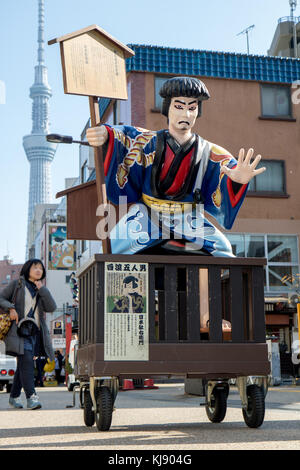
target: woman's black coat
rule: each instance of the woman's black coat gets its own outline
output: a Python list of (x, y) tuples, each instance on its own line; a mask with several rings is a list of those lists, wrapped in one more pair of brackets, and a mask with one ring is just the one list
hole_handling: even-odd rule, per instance
[[(56, 310), (57, 306), (49, 290), (43, 285), (38, 291), (38, 302), (37, 307), (39, 312), (40, 328), (44, 351), (49, 359), (53, 361), (55, 357), (49, 332), (44, 316), (44, 312), (52, 312)], [(11, 308), (15, 308), (18, 314), (19, 322), (24, 316), (25, 294), (25, 278), (20, 275), (20, 279), (12, 281), (0, 292), (0, 307), (7, 311)], [(16, 355), (20, 355), (24, 354), (24, 339), (17, 334), (17, 326), (14, 320), (10, 329), (4, 341), (6, 346), (6, 354)], [(17, 287), (18, 289), (16, 299), (14, 304), (12, 303)]]

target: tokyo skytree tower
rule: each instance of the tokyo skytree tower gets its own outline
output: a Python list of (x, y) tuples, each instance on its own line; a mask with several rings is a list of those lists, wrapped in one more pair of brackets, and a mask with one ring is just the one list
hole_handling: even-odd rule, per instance
[(34, 235), (31, 222), (33, 218), (35, 204), (51, 203), (51, 163), (56, 152), (57, 144), (48, 142), (45, 137), (49, 132), (49, 99), (52, 95), (51, 89), (48, 83), (48, 71), (45, 65), (44, 19), (44, 0), (38, 0), (38, 47), (37, 64), (35, 67), (35, 79), (34, 83), (30, 89), (30, 97), (33, 101), (32, 108), (32, 129), (31, 134), (23, 137), (23, 146), (28, 160), (30, 164), (30, 172), (29, 195), (27, 230), (26, 257), (28, 260), (29, 250), (34, 240)]

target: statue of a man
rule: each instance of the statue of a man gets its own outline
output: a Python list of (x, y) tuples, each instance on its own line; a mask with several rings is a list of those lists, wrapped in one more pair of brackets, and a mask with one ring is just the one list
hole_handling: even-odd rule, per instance
[(108, 199), (118, 205), (120, 196), (126, 196), (126, 202), (131, 204), (129, 209), (110, 233), (112, 253), (132, 254), (145, 251), (155, 246), (162, 250), (171, 250), (219, 256), (233, 256), (231, 246), (227, 238), (204, 216), (204, 210), (213, 217), (226, 229), (230, 229), (245, 197), (249, 181), (255, 176), (263, 172), (265, 168), (255, 169), (262, 158), (259, 154), (253, 161), (253, 148), (246, 152), (241, 149), (237, 160), (227, 151), (221, 147), (208, 141), (192, 132), (196, 119), (201, 115), (202, 101), (211, 97), (204, 83), (194, 77), (177, 77), (166, 80), (159, 93), (163, 99), (162, 112), (168, 119), (168, 130), (152, 131), (130, 126), (114, 126), (102, 125), (87, 130), (87, 138), (90, 145), (95, 146), (103, 145), (105, 156), (104, 166)]

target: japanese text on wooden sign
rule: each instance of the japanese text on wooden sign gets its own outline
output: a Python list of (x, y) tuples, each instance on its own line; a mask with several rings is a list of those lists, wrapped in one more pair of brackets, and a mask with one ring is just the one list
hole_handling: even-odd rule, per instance
[(112, 360), (125, 361), (129, 360), (140, 361), (144, 361), (149, 360), (148, 299), (148, 263), (131, 263), (105, 262), (105, 323), (104, 346), (104, 360)]

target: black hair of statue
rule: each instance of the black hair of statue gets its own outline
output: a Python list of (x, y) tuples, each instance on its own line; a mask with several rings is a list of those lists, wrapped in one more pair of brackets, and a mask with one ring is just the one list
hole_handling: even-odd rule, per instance
[(173, 77), (173, 78), (166, 80), (162, 86), (159, 92), (160, 96), (163, 98), (162, 107), (162, 114), (168, 117), (169, 108), (172, 98), (181, 96), (184, 97), (190, 97), (198, 99), (198, 117), (202, 116), (201, 115), (202, 107), (202, 101), (210, 98), (209, 92), (204, 83), (200, 80), (194, 77)]

